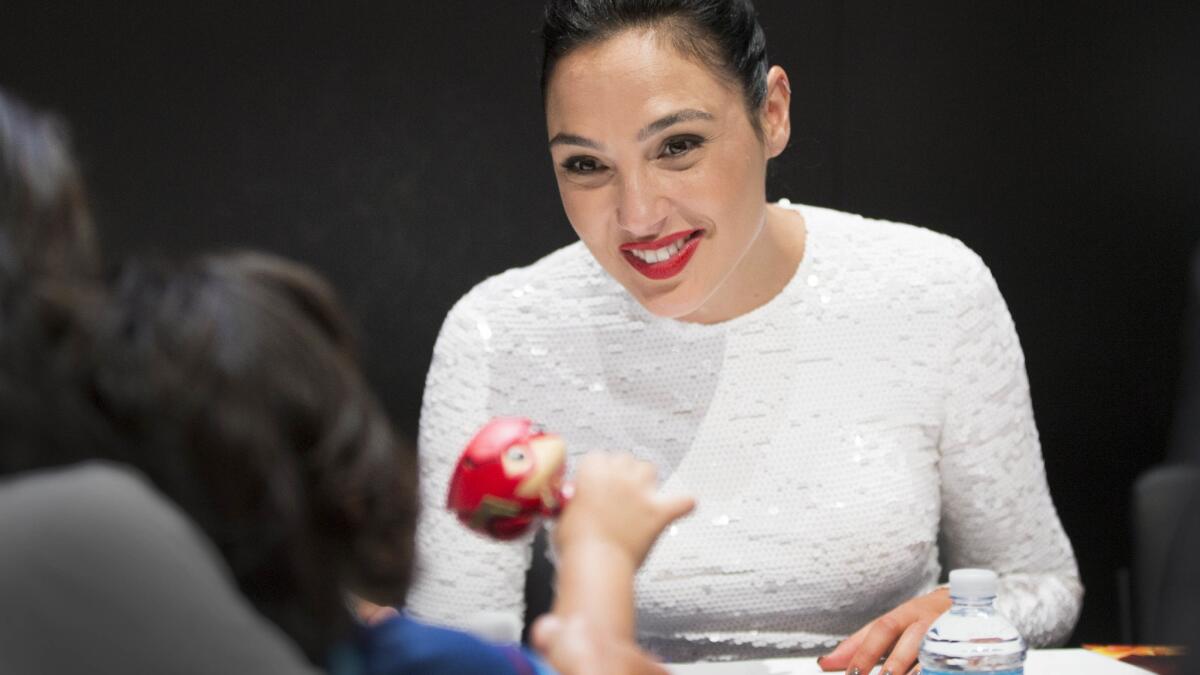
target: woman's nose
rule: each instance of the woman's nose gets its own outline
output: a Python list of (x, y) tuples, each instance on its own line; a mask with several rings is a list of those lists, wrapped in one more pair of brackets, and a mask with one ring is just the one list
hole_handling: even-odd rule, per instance
[(621, 185), (619, 201), (617, 208), (617, 220), (620, 227), (639, 239), (659, 234), (665, 220), (665, 201), (661, 197), (656, 185), (644, 175), (630, 175), (625, 178)]

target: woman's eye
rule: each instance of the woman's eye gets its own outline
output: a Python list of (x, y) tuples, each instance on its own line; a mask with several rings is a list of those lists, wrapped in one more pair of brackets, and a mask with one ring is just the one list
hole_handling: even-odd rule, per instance
[(571, 157), (562, 164), (563, 168), (572, 173), (581, 174), (589, 174), (594, 173), (604, 168), (595, 158), (589, 157)]
[(700, 146), (703, 140), (695, 137), (676, 137), (667, 140), (663, 145), (662, 156), (668, 158), (681, 156)]
[(517, 448), (513, 448), (508, 451), (507, 455), (509, 460), (513, 462), (521, 462), (525, 460), (525, 455), (523, 451)]

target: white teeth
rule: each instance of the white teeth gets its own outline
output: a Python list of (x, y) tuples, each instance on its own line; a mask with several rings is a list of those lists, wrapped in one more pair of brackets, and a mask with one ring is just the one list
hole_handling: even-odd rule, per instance
[(643, 261), (651, 264), (664, 261), (676, 255), (685, 245), (685, 239), (680, 239), (667, 246), (662, 248), (651, 250), (632, 250), (631, 253)]

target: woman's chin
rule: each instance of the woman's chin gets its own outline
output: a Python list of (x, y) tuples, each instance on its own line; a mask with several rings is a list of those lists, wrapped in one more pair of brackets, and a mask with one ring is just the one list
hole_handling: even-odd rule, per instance
[(665, 319), (684, 320), (690, 315), (694, 314), (700, 307), (701, 303), (678, 293), (669, 293), (657, 296), (648, 296), (635, 293), (634, 297), (647, 311), (657, 317)]
[(686, 320), (688, 316), (696, 313), (704, 304), (705, 294), (697, 289), (696, 279), (682, 275), (678, 278), (667, 281), (654, 281), (648, 280), (628, 270), (621, 270), (622, 274), (614, 276), (630, 295), (636, 301), (647, 311), (657, 317), (665, 319)]

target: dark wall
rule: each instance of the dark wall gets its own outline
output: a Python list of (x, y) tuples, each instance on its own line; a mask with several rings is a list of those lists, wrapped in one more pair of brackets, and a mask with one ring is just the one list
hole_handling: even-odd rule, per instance
[[(1175, 390), (1186, 261), (1200, 230), (1200, 3), (1148, 3), (758, 0), (773, 59), (790, 71), (795, 95), (793, 148), (772, 168), (771, 194), (924, 225), (960, 237), (988, 260), (1011, 306), (1024, 344), (1052, 490), (1079, 557), (1089, 595), (1074, 641), (1113, 641), (1119, 639), (1114, 572), (1128, 561), (1127, 493), (1134, 474), (1163, 457)], [(140, 3), (70, 10), (45, 2), (0, 2), (0, 84), (63, 114), (73, 125), (111, 255), (246, 246), (265, 248), (313, 264), (333, 279), (362, 323), (371, 377), (403, 430), (415, 430), (423, 378), (440, 319), (458, 296), (487, 275), (528, 262), (573, 239), (559, 206), (546, 153), (537, 83), (539, 1), (441, 0), (437, 2), (341, 2), (299, 12), (297, 3)]]

